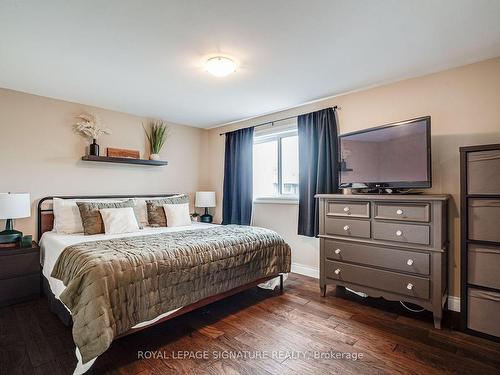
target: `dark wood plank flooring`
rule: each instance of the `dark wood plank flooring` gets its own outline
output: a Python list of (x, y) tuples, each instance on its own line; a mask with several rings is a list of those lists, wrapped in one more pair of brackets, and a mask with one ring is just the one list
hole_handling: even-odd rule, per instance
[[(320, 297), (317, 280), (292, 273), (285, 284), (285, 294), (254, 288), (136, 334), (116, 340), (109, 350), (98, 359), (89, 374), (249, 374), (444, 374), (500, 374), (500, 344), (449, 330), (454, 321), (448, 316), (445, 322), (448, 328), (435, 331), (430, 313), (408, 313), (397, 303), (374, 299), (363, 299), (341, 289), (330, 288), (326, 298)], [(72, 374), (76, 361), (70, 328), (65, 327), (49, 310), (45, 298), (34, 301), (0, 309), (0, 374)], [(328, 358), (332, 352), (363, 353), (363, 358), (356, 360)], [(251, 358), (226, 358), (221, 355), (245, 355)], [(184, 351), (190, 351), (206, 358), (193, 358)], [(318, 360), (303, 356), (306, 352), (310, 355), (323, 355)], [(189, 357), (172, 359), (172, 355)], [(254, 359), (258, 353), (265, 358)]]

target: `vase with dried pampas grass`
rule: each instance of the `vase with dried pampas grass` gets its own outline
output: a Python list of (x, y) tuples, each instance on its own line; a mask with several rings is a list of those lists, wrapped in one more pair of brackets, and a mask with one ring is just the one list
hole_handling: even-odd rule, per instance
[(96, 142), (99, 137), (103, 135), (108, 135), (112, 132), (108, 129), (103, 127), (100, 119), (97, 115), (88, 113), (83, 113), (75, 117), (79, 120), (74, 124), (74, 128), (76, 132), (83, 136), (92, 140), (89, 149), (89, 155), (95, 156), (99, 156), (99, 146)]

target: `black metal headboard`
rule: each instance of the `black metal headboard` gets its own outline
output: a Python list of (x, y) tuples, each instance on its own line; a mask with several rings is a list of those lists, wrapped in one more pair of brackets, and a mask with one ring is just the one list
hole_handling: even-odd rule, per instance
[(167, 197), (179, 194), (177, 193), (171, 193), (165, 194), (130, 195), (106, 195), (84, 196), (50, 196), (42, 198), (39, 200), (37, 208), (37, 239), (39, 240), (44, 232), (52, 230), (54, 217), (52, 207), (49, 202), (54, 198), (67, 199), (75, 199), (90, 200), (94, 199), (98, 200), (103, 199), (111, 199), (144, 198)]

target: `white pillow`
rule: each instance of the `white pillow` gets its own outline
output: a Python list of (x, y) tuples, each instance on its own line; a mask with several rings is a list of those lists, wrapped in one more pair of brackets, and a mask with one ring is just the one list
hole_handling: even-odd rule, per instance
[(84, 231), (81, 217), (77, 202), (93, 202), (114, 203), (121, 202), (120, 200), (98, 199), (69, 199), (53, 198), (52, 200), (54, 219), (53, 230), (58, 233), (68, 234), (83, 233)]
[(99, 210), (104, 224), (105, 230), (105, 234), (116, 234), (136, 232), (139, 231), (139, 227), (134, 211), (133, 207), (128, 207), (124, 208), (113, 208), (101, 209)]
[(76, 233), (83, 233), (83, 227), (79, 209), (77, 205), (75, 200), (68, 200), (57, 198), (53, 198), (53, 209), (54, 219), (53, 230), (59, 233), (71, 234)]
[(169, 227), (186, 226), (191, 225), (191, 219), (189, 209), (189, 203), (183, 203), (179, 204), (164, 204), (163, 206), (165, 213), (167, 221), (167, 226)]

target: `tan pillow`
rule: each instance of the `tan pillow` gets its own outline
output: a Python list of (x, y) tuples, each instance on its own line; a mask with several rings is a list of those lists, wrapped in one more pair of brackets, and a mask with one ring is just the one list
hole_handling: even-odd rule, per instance
[(167, 197), (162, 199), (148, 200), (146, 201), (148, 216), (149, 225), (156, 227), (167, 227), (167, 221), (164, 210), (163, 205), (166, 204), (176, 204), (189, 203), (189, 197), (186, 195), (175, 195), (177, 196)]
[(77, 202), (81, 217), (85, 236), (86, 235), (91, 235), (105, 233), (105, 230), (101, 215), (99, 211), (100, 209), (115, 208), (119, 208), (134, 207), (135, 203), (133, 199), (122, 202), (113, 203), (93, 202)]

